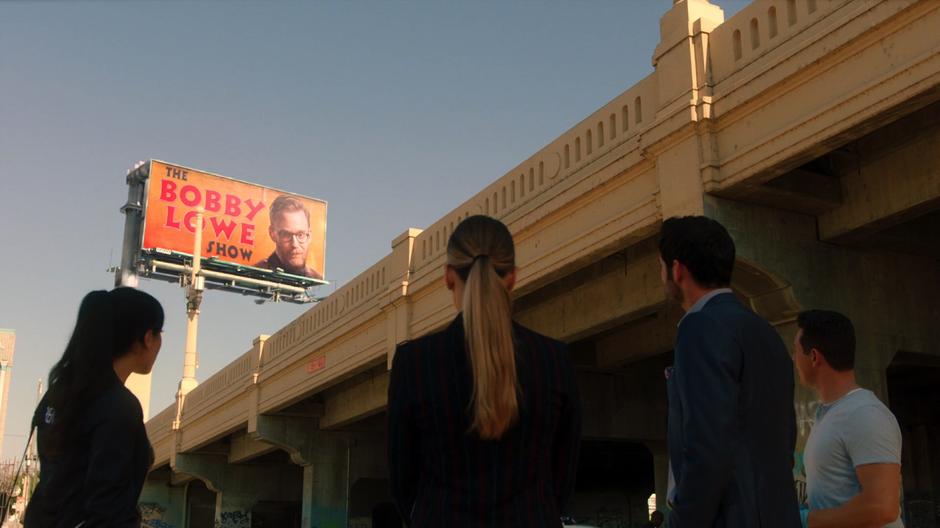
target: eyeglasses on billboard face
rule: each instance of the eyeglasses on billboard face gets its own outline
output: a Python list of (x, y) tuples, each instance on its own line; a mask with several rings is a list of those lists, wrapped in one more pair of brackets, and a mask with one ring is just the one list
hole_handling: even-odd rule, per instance
[(310, 237), (310, 231), (303, 231), (293, 232), (286, 230), (281, 229), (276, 232), (279, 242), (286, 243), (291, 241), (295, 238), (298, 243), (304, 243), (308, 241)]

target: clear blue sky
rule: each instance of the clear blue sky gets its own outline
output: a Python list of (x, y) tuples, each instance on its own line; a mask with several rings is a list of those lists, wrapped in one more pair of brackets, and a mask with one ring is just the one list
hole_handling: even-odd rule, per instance
[[(580, 2), (263, 2), (221, 1), (8, 1), (0, 2), (0, 201), (0, 327), (16, 329), (17, 342), (3, 459), (21, 454), (35, 400), (35, 386), (61, 354), (72, 327), (80, 298), (91, 289), (111, 288), (114, 278), (104, 270), (119, 261), (123, 219), (117, 210), (126, 200), (125, 172), (135, 161), (156, 158), (328, 200), (327, 278), (340, 286), (388, 252), (391, 240), (408, 227), (425, 227), (650, 72), (660, 16), (672, 5), (671, 0), (631, 0)], [(210, 290), (204, 299), (199, 339), (201, 381), (245, 351), (257, 334), (272, 333), (308, 308), (289, 304), (254, 304), (250, 298)], [(154, 371), (151, 415), (171, 404), (181, 372), (185, 320), (183, 294), (177, 286), (144, 280), (140, 286), (160, 299), (167, 312), (163, 350)], [(747, 3), (741, 0), (719, 0), (728, 18)]]

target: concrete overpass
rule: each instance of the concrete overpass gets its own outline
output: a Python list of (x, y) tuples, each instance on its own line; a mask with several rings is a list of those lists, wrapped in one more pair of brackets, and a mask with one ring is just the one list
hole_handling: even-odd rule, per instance
[[(661, 40), (653, 56), (654, 71), (426, 229), (407, 229), (391, 243), (391, 251), (357, 278), (271, 336), (259, 336), (243, 354), (186, 396), (180, 423), (174, 425), (175, 405), (156, 415), (146, 424), (157, 457), (142, 498), (146, 526), (368, 526), (372, 505), (388, 499), (383, 437), (388, 370), (396, 343), (439, 329), (455, 315), (441, 277), (446, 239), (461, 219), (481, 212), (504, 220), (515, 235), (520, 272), (515, 308), (520, 322), (569, 343), (579, 368), (586, 418), (581, 480), (573, 508), (592, 521), (637, 522), (646, 511), (645, 496), (665, 489), (665, 389), (661, 368), (670, 363), (677, 311), (664, 301), (654, 240), (663, 217), (701, 213), (722, 220), (736, 239), (740, 256), (733, 288), (791, 342), (798, 310), (826, 306), (846, 312), (858, 323), (860, 380), (892, 405), (905, 433), (904, 485), (907, 519), (935, 519), (940, 492), (940, 403), (932, 386), (940, 380), (940, 89), (940, 2), (929, 0), (765, 0), (752, 3), (726, 22), (720, 9), (702, 0), (677, 1), (661, 20)], [(810, 394), (800, 389), (796, 402), (804, 441), (815, 404)]]

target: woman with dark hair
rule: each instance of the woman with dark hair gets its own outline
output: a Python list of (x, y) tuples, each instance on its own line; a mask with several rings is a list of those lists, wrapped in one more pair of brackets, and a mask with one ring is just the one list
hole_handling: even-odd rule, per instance
[(573, 370), (564, 345), (513, 322), (510, 293), (516, 281), (515, 253), (512, 237), (504, 224), (486, 216), (471, 216), (459, 224), (448, 241), (445, 280), (459, 314), (445, 330), (399, 345), (394, 357), (388, 396), (388, 456), (393, 497), (402, 516), (411, 527), (471, 526), (560, 527), (565, 503), (572, 492), (580, 439), (580, 404)]
[(147, 293), (131, 288), (117, 288), (111, 291), (94, 291), (85, 296), (80, 306), (76, 325), (62, 357), (49, 372), (49, 389), (34, 413), (41, 470), (38, 484), (25, 515), (25, 528), (109, 528), (138, 527), (140, 522), (137, 503), (153, 455), (144, 425), (140, 402), (123, 384), (131, 373), (146, 374), (150, 372), (162, 344), (163, 310), (159, 302)]

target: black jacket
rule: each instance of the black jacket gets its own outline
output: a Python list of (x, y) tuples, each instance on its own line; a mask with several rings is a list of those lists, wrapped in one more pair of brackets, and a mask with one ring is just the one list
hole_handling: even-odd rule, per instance
[(50, 428), (55, 412), (44, 397), (34, 415), (33, 422), (37, 429), (38, 451), (41, 465), (39, 482), (26, 510), (24, 528), (72, 528), (84, 521), (82, 528), (136, 528), (141, 524), (137, 504), (153, 455), (143, 422), (142, 410), (139, 401), (116, 377), (98, 398), (84, 410), (76, 437), (67, 439), (64, 450), (55, 454), (49, 453)]
[(734, 295), (725, 293), (710, 299), (701, 311), (687, 314), (680, 324), (675, 349), (675, 366), (667, 382), (669, 401), (668, 431), (669, 454), (676, 482), (673, 510), (669, 519), (670, 528), (706, 527), (798, 528), (800, 523), (792, 470), (796, 435), (793, 364), (779, 335), (768, 323), (743, 306)]
[(561, 527), (560, 516), (573, 489), (580, 439), (580, 403), (573, 370), (563, 344), (515, 324), (514, 329), (518, 378), (520, 385), (520, 412), (518, 420), (500, 440), (483, 440), (469, 429), (472, 421), (469, 410), (472, 387), (471, 365), (465, 348), (462, 316), (458, 316), (446, 330), (398, 346), (394, 359), (388, 397), (388, 457), (393, 498), (407, 523), (414, 527)]

